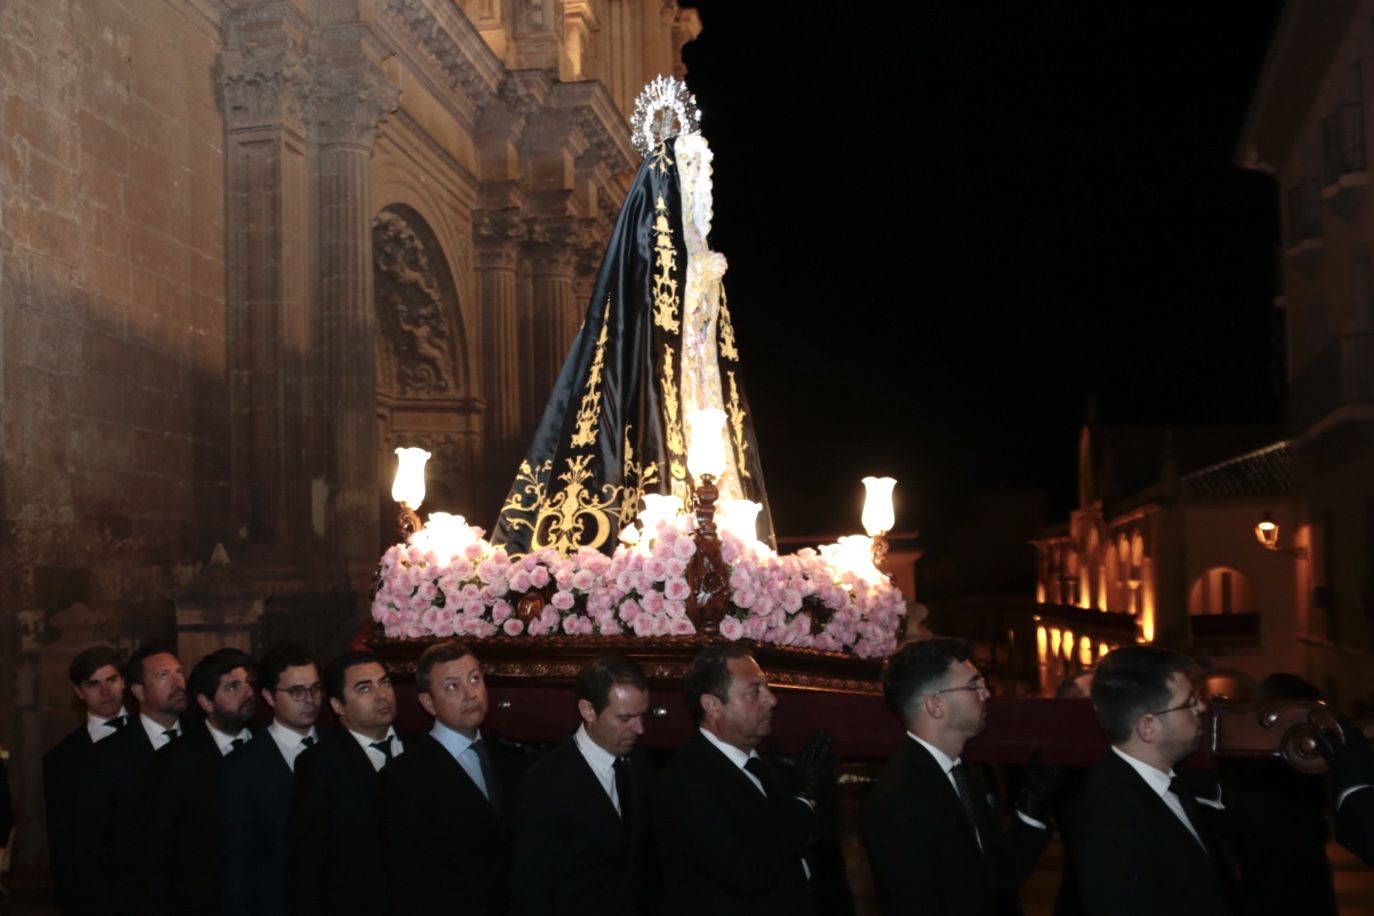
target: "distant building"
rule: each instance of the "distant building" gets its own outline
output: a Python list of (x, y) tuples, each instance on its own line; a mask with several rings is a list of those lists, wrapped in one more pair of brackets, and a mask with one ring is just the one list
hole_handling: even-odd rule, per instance
[(1296, 636), (1305, 631), (1311, 605), (1302, 563), (1291, 551), (1267, 548), (1255, 535), (1260, 519), (1271, 519), (1282, 533), (1292, 530), (1297, 513), (1293, 490), (1293, 464), (1288, 442), (1280, 441), (1217, 458), (1216, 453), (1246, 431), (1218, 428), (1172, 431), (1161, 429), (1103, 430), (1091, 419), (1081, 433), (1078, 460), (1078, 503), (1067, 523), (1044, 531), (1033, 541), (1037, 552), (1036, 601), (1040, 608), (1036, 636), (1042, 692), (1123, 642), (1150, 641), (1184, 649), (1241, 687), (1277, 670), (1307, 672), (1306, 655)]
[(1287, 313), (1288, 425), (1297, 499), (1294, 523), (1282, 528), (1280, 546), (1306, 552), (1292, 558), (1301, 591), (1313, 610), (1300, 620), (1297, 639), (1305, 657), (1305, 672), (1340, 706), (1374, 701), (1374, 285), (1370, 259), (1374, 246), (1374, 205), (1366, 194), (1371, 87), (1374, 76), (1374, 3), (1354, 0), (1294, 0), (1286, 5), (1262, 71), (1240, 138), (1237, 158), (1244, 167), (1266, 172), (1277, 181), (1283, 212), (1280, 307)]

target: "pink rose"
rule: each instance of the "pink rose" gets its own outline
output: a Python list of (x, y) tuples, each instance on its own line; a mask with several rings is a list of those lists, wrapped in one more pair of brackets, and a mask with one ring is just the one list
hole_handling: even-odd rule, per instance
[[(653, 616), (646, 614), (638, 614), (633, 618), (632, 625), (633, 629), (636, 636), (645, 637), (653, 635)], [(624, 618), (623, 607), (622, 605), (622, 618)]]
[(531, 575), (526, 571), (520, 570), (511, 575), (509, 582), (510, 590), (517, 593), (523, 593), (529, 590), (532, 586)]
[(676, 618), (685, 615), (686, 611), (686, 603), (683, 601), (673, 600), (665, 601), (665, 612), (669, 618)]
[(733, 600), (736, 606), (742, 609), (748, 609), (752, 607), (757, 599), (756, 594), (750, 589), (745, 588), (733, 591)]
[(477, 569), (477, 576), (484, 582), (489, 583), (501, 575), (501, 569), (494, 560), (489, 558), (478, 564)]
[[(637, 619), (641, 614), (641, 607), (639, 603), (633, 599), (628, 599), (621, 604), (619, 610), (619, 617), (627, 623), (634, 624)], [(636, 630), (637, 635), (644, 635), (638, 633), (638, 629)]]
[(726, 616), (721, 621), (719, 625), (719, 631), (722, 636), (731, 641), (735, 641), (744, 636), (744, 625), (736, 618), (732, 616)]
[(656, 557), (650, 557), (643, 563), (643, 573), (654, 581), (661, 581), (665, 578), (666, 570), (666, 564), (663, 559)]
[(680, 537), (673, 543), (673, 555), (681, 559), (688, 559), (696, 553), (696, 545), (694, 539), (687, 537)]
[(559, 570), (554, 576), (554, 580), (558, 589), (566, 591), (572, 589), (572, 582), (574, 574), (571, 569), (564, 568)]
[(462, 610), (464, 616), (471, 618), (482, 617), (485, 611), (485, 606), (480, 600), (480, 598), (473, 598), (464, 602)]
[(500, 625), (511, 616), (512, 610), (510, 604), (504, 601), (499, 601), (493, 606), (492, 613), (492, 621)]
[(533, 636), (543, 635), (548, 630), (541, 618), (534, 618), (529, 622), (528, 629), (528, 635)]
[(516, 636), (521, 634), (524, 629), (524, 622), (516, 618), (505, 619), (502, 628), (503, 632), (509, 636)]
[(684, 600), (692, 593), (686, 579), (678, 578), (668, 580), (665, 584), (664, 593), (666, 598), (673, 600)]
[(695, 633), (695, 629), (690, 619), (685, 617), (674, 617), (669, 623), (669, 633), (673, 635), (690, 635)]
[(575, 600), (571, 592), (561, 590), (555, 592), (551, 599), (551, 604), (560, 610), (564, 611), (569, 610), (574, 606)]
[(595, 575), (588, 569), (581, 569), (572, 576), (571, 582), (572, 588), (585, 593), (591, 591), (595, 585), (596, 579)]
[(544, 566), (536, 566), (530, 573), (530, 579), (533, 586), (537, 588), (542, 588), (548, 585), (550, 579), (548, 571)]
[(438, 620), (433, 628), (433, 634), (438, 637), (449, 637), (454, 635), (454, 618), (450, 615), (444, 615)]
[(425, 581), (419, 585), (416, 591), (416, 596), (428, 602), (432, 602), (438, 593), (438, 589), (433, 581)]
[(619, 623), (613, 618), (609, 617), (599, 623), (600, 632), (604, 635), (621, 635), (623, 630)]
[(677, 557), (671, 557), (665, 560), (665, 578), (671, 578), (682, 577), (685, 575), (687, 564), (685, 560)]
[(463, 555), (465, 559), (475, 563), (480, 559), (483, 551), (483, 546), (481, 542), (476, 541), (466, 545), (463, 549)]
[(667, 635), (669, 630), (669, 621), (667, 617), (663, 615), (652, 615), (653, 626), (652, 631), (652, 635), (657, 637)]
[(547, 630), (553, 630), (557, 628), (560, 622), (560, 616), (557, 610), (550, 606), (546, 605), (541, 612), (540, 617)]
[(663, 610), (664, 602), (663, 594), (655, 590), (651, 590), (642, 596), (639, 603), (643, 609), (652, 613), (658, 613)]

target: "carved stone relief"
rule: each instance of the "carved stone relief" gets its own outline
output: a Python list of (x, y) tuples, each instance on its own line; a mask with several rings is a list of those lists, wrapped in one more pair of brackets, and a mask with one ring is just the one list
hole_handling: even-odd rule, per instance
[(373, 221), (374, 296), (386, 357), (381, 365), (392, 375), (381, 380), (383, 388), (400, 397), (455, 394), (456, 345), (450, 317), (457, 303), (445, 302), (444, 285), (452, 286), (441, 253), (428, 251), (406, 214), (391, 208), (382, 211)]

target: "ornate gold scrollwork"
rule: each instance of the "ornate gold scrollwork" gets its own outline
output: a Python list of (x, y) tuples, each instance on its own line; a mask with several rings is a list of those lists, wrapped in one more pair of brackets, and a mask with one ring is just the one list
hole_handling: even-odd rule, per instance
[(679, 401), (674, 369), (675, 351), (671, 346), (665, 345), (664, 350), (662, 378), (663, 400), (665, 412), (665, 435), (670, 461), (670, 472), (673, 478), (679, 480), (686, 480), (685, 455), (685, 444), (679, 412)]
[(608, 325), (607, 321), (611, 301), (608, 295), (602, 318), (602, 326), (596, 344), (593, 361), (589, 371), (588, 380), (575, 421), (575, 430), (571, 440), (571, 446), (575, 448), (594, 444), (597, 437), (597, 424), (600, 414), (600, 385), (602, 377), (604, 358), (604, 352), (608, 334)]
[(525, 459), (521, 462), (510, 494), (500, 510), (500, 515), (507, 519), (512, 528), (525, 528), (533, 530), (534, 525), (527, 516), (532, 516), (544, 500), (547, 481), (552, 467), (552, 458), (542, 462), (536, 472)]
[(726, 406), (736, 451), (736, 468), (741, 479), (749, 479), (751, 475), (748, 469), (747, 456), (748, 444), (744, 434), (746, 414), (740, 403), (739, 393), (734, 370), (727, 370), (730, 389), (730, 399)]
[(677, 268), (676, 257), (666, 203), (661, 195), (656, 199), (654, 228), (655, 238), (655, 267), (658, 272), (653, 275), (654, 322), (656, 326), (675, 334), (680, 332), (679, 312), (680, 300), (677, 281), (672, 275)]
[(669, 166), (674, 164), (669, 155), (666, 140), (660, 142), (657, 148), (653, 154), (653, 162), (650, 167), (653, 170), (659, 171), (666, 174)]
[(723, 283), (718, 285), (720, 296), (719, 323), (720, 330), (719, 339), (720, 354), (725, 358), (733, 362), (739, 362), (739, 355), (736, 347), (735, 336)]
[(652, 461), (642, 468), (636, 460), (631, 439), (632, 426), (627, 423), (623, 445), (623, 485), (620, 512), (620, 523), (622, 528), (632, 523), (641, 510), (645, 487), (658, 481), (658, 464)]
[(535, 522), (531, 543), (533, 549), (553, 547), (568, 555), (581, 547), (599, 548), (609, 540), (613, 526), (606, 511), (617, 504), (621, 488), (610, 483), (602, 484), (600, 496), (584, 486), (591, 473), (586, 466), (592, 455), (579, 455), (568, 458), (567, 470), (558, 477), (567, 485), (542, 505)]

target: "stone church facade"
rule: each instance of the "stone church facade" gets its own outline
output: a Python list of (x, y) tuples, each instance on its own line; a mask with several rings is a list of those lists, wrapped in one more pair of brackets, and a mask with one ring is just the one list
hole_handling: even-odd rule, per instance
[(298, 638), (322, 647), (348, 638), (382, 545), (395, 537), (387, 488), (395, 445), (422, 445), (432, 450), (427, 505), (489, 525), (581, 319), (606, 239), (637, 161), (625, 125), (638, 90), (657, 73), (681, 73), (681, 46), (699, 31), (695, 13), (667, 0), (12, 0), (0, 9), (0, 709), (0, 743), (11, 748), (11, 779), (27, 831), (20, 858), (41, 859), (39, 757), (75, 723), (64, 666), (89, 644), (178, 635), (187, 655), (207, 645)]

